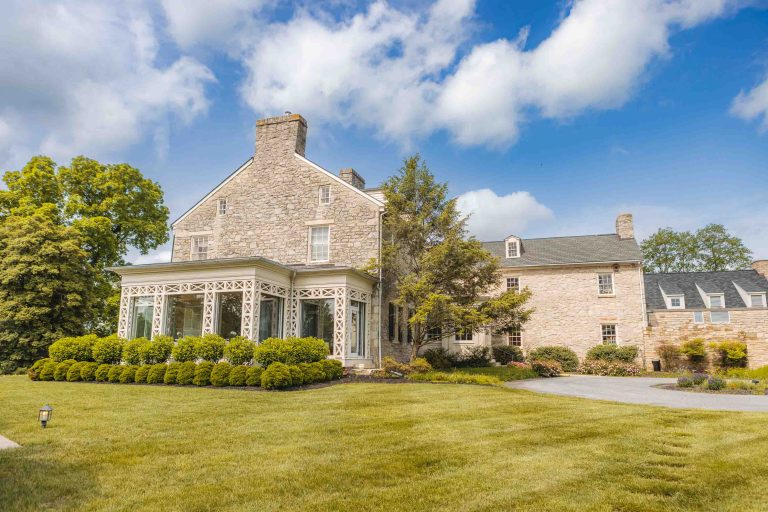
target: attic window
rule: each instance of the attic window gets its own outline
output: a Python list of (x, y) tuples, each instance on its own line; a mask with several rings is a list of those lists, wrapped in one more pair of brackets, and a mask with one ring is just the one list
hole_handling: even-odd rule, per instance
[(520, 256), (519, 245), (519, 240), (514, 239), (506, 240), (506, 258), (517, 258)]
[(683, 296), (670, 296), (668, 305), (669, 309), (685, 309), (685, 304)]
[(319, 205), (327, 205), (331, 203), (330, 186), (326, 185), (319, 187)]
[(222, 198), (218, 200), (218, 214), (221, 215), (225, 215), (227, 212), (228, 206), (228, 202), (226, 198)]
[(709, 308), (725, 308), (724, 300), (724, 296), (721, 294), (711, 294), (708, 296), (709, 300)]
[(750, 294), (750, 302), (749, 307), (766, 307), (766, 298), (765, 294), (758, 293), (756, 294)]

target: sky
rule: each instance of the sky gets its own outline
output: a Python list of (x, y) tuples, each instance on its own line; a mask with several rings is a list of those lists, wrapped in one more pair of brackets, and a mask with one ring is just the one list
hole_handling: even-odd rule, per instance
[[(272, 0), (130, 0), (124, 3), (78, 0), (0, 0), (0, 171), (19, 169), (32, 155), (47, 154), (63, 165), (80, 153), (105, 162), (127, 162), (161, 184), (173, 221), (253, 154), (255, 120), (289, 111), (302, 114), (309, 123), (306, 157), (332, 172), (352, 166), (374, 187), (397, 171), (405, 157), (419, 152), (440, 181), (448, 183), (474, 235), (483, 240), (613, 232), (617, 214), (633, 212), (638, 240), (665, 226), (688, 231), (716, 221), (741, 238), (758, 258), (768, 258), (768, 0), (462, 0), (279, 2)], [(133, 262), (169, 261), (168, 245), (146, 255), (130, 254)]]

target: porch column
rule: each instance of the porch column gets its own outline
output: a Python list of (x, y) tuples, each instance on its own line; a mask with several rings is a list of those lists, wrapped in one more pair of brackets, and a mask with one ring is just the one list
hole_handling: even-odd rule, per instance
[(203, 307), (202, 332), (203, 335), (215, 332), (214, 331), (215, 322), (214, 314), (215, 316), (215, 300), (216, 296), (215, 291), (215, 283), (209, 282), (205, 284), (204, 302)]
[(127, 338), (130, 324), (130, 298), (128, 288), (124, 286), (121, 289), (120, 308), (119, 313), (118, 330), (117, 335), (122, 338)]
[(334, 329), (333, 357), (341, 360), (345, 357), (346, 351), (346, 340), (347, 336), (346, 327), (346, 319), (348, 314), (348, 310), (347, 306), (348, 302), (348, 290), (345, 288), (337, 288), (335, 294)]
[(153, 309), (152, 332), (152, 338), (163, 333), (163, 319), (165, 315), (165, 289), (164, 285), (157, 285), (154, 296)]
[(258, 332), (258, 326), (254, 327), (254, 315), (257, 319), (258, 303), (260, 293), (258, 292), (259, 282), (253, 280), (246, 283), (243, 291), (243, 295), (241, 315), (241, 335), (249, 339), (254, 340)]

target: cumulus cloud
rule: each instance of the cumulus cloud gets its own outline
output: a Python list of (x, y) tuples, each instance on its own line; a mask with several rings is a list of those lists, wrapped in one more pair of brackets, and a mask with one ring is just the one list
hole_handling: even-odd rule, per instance
[(138, 265), (142, 264), (163, 263), (171, 262), (171, 250), (167, 249), (156, 250), (145, 255), (137, 254), (129, 255), (128, 259), (134, 264)]
[(206, 111), (208, 104), (204, 86), (215, 79), (208, 68), (192, 58), (183, 56), (164, 65), (158, 63), (159, 44), (150, 10), (140, 2), (117, 4), (92, 1), (12, 1), (4, 3), (4, 14), (0, 21), (0, 48), (4, 50), (0, 63), (0, 117), (5, 125), (13, 126), (13, 139), (4, 151), (9, 160), (3, 160), (0, 164), (19, 165), (18, 156), (23, 150), (45, 152), (64, 159), (75, 153), (86, 153), (95, 156), (112, 154), (138, 141), (153, 127), (172, 118), (187, 122)]
[(254, 15), (268, 3), (264, 0), (218, 0), (214, 2), (207, 0), (162, 0), (162, 5), (168, 25), (168, 31), (176, 42), (183, 48), (187, 48), (197, 45), (230, 45), (236, 43), (242, 31), (252, 29), (255, 21)]
[(468, 223), (468, 231), (482, 241), (500, 240), (511, 234), (521, 234), (531, 225), (553, 219), (554, 215), (550, 209), (536, 200), (529, 192), (523, 191), (514, 192), (507, 195), (500, 196), (490, 189), (481, 189), (466, 192), (458, 197), (457, 206), (462, 213), (469, 216)]
[(760, 131), (764, 131), (768, 130), (768, 75), (764, 81), (747, 92), (741, 91), (733, 101), (731, 108), (731, 113), (736, 116), (746, 120), (760, 120)]

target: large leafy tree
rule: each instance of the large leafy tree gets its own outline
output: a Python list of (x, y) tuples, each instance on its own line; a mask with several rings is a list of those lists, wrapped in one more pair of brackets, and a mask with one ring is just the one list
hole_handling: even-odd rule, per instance
[(527, 290), (520, 293), (511, 290), (494, 296), (490, 292), (497, 287), (500, 280), (498, 262), (476, 239), (466, 236), (466, 220), (457, 209), (455, 199), (447, 199), (447, 185), (436, 181), (424, 162), (416, 155), (405, 160), (403, 167), (385, 183), (386, 212), (384, 218), (384, 241), (382, 259), (382, 276), (390, 289), (394, 290), (395, 300), (408, 314), (408, 322), (412, 335), (411, 359), (417, 357), (421, 348), (433, 341), (461, 332), (487, 328), (507, 332), (526, 321), (532, 312), (524, 306), (530, 294)]
[(722, 224), (709, 224), (693, 233), (689, 231), (678, 232), (668, 228), (660, 229), (642, 242), (641, 246), (644, 259), (644, 271), (649, 272), (678, 272), (735, 270), (749, 267), (751, 260), (751, 252), (738, 237), (729, 234)]

